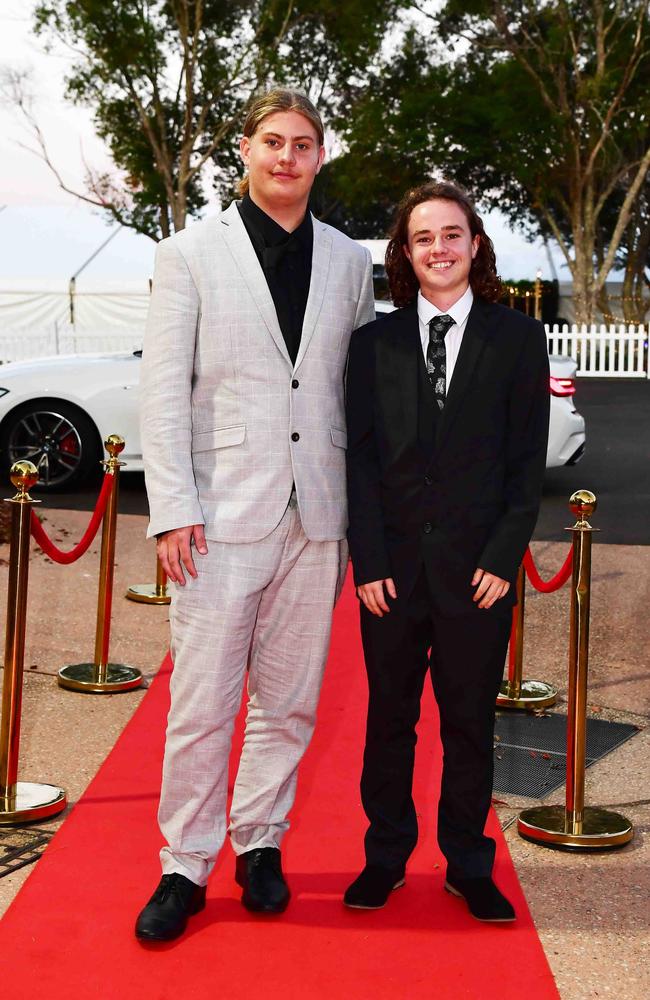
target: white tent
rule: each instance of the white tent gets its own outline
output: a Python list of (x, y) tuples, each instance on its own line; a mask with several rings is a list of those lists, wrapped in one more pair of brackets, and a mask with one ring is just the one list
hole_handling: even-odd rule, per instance
[(0, 281), (0, 361), (20, 360), (31, 357), (92, 351), (131, 350), (141, 347), (150, 295), (148, 280), (128, 281), (100, 281), (81, 277), (75, 281), (14, 279)]

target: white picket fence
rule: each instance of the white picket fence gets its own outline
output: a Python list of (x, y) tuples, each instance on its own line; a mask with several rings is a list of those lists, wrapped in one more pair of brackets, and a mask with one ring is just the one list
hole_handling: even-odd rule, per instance
[(648, 333), (644, 326), (624, 325), (574, 325), (560, 328), (556, 325), (546, 326), (549, 354), (563, 354), (572, 357), (578, 364), (577, 377), (650, 378), (650, 368), (648, 348)]
[[(584, 377), (650, 378), (650, 365), (648, 347), (648, 332), (644, 326), (621, 325), (613, 326), (546, 326), (549, 353), (569, 355), (578, 363), (577, 376)], [(67, 354), (128, 351), (142, 348), (143, 330), (128, 326), (108, 326), (103, 329), (86, 329), (59, 323), (45, 328), (28, 328), (0, 334), (0, 363)]]

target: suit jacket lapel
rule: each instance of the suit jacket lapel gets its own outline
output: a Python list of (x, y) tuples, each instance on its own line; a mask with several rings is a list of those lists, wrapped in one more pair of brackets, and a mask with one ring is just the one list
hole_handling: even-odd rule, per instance
[(381, 382), (385, 389), (392, 386), (395, 396), (391, 410), (402, 418), (397, 423), (406, 440), (419, 440), (418, 413), (421, 352), (421, 344), (417, 309), (414, 303), (394, 315), (395, 319), (392, 335), (389, 341), (390, 348), (385, 358), (381, 373)]
[(449, 433), (451, 427), (461, 408), (464, 397), (469, 387), (474, 370), (482, 352), (486, 339), (489, 334), (489, 325), (486, 304), (475, 298), (470, 312), (442, 414), (438, 424), (436, 441), (439, 448)]
[(273, 299), (256, 253), (251, 243), (235, 202), (233, 202), (221, 216), (224, 238), (237, 264), (266, 325), (277, 347), (290, 366), (291, 362), (279, 324)]
[(332, 238), (328, 228), (312, 216), (313, 234), (313, 245), (311, 277), (308, 299), (306, 305), (300, 345), (296, 361), (296, 368), (300, 365), (314, 332), (319, 315), (322, 307), (326, 289), (330, 265)]

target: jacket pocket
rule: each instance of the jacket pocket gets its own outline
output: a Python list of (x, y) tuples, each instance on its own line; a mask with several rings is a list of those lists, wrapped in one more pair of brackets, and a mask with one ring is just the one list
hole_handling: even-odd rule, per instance
[(242, 424), (227, 427), (211, 429), (207, 431), (195, 432), (192, 437), (192, 452), (196, 453), (234, 446), (243, 443), (246, 435), (246, 425)]
[(333, 427), (330, 427), (331, 439), (334, 446), (345, 449), (347, 448), (347, 431)]

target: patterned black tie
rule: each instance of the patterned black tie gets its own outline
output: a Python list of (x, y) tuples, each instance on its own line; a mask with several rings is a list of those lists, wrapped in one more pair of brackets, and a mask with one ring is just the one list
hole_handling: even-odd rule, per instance
[(445, 336), (455, 321), (449, 314), (442, 314), (432, 318), (429, 323), (429, 341), (426, 357), (426, 365), (429, 382), (433, 388), (436, 401), (440, 410), (444, 409), (446, 392), (446, 351), (444, 341)]

